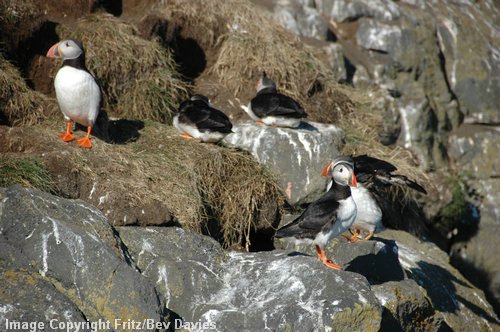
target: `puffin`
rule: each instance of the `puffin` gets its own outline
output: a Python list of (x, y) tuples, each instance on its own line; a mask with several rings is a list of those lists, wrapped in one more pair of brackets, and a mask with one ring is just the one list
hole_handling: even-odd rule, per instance
[(317, 200), (310, 204), (300, 216), (290, 223), (277, 230), (274, 238), (292, 237), (303, 239), (313, 239), (318, 257), (326, 267), (341, 270), (342, 268), (329, 259), (327, 257), (325, 249), (330, 239), (339, 236), (351, 227), (357, 215), (357, 208), (352, 196), (351, 189), (357, 187), (357, 182), (352, 159), (348, 157), (337, 157), (330, 166), (332, 170), (332, 184), (327, 192)]
[(198, 139), (203, 142), (216, 143), (223, 139), (227, 135), (232, 133), (232, 123), (225, 113), (213, 107), (207, 96), (196, 94), (189, 99), (182, 102), (179, 107), (179, 111), (173, 116), (173, 125), (181, 133), (180, 136), (184, 138), (193, 138)]
[(277, 91), (275, 82), (267, 77), (266, 72), (263, 72), (256, 84), (257, 93), (247, 106), (242, 105), (241, 108), (258, 124), (279, 127), (297, 128), (301, 122), (307, 115), (302, 106), (296, 101), (290, 97), (282, 94)]
[(67, 123), (66, 132), (57, 135), (66, 143), (75, 139), (71, 132), (73, 121), (87, 127), (87, 133), (85, 137), (77, 140), (77, 144), (84, 148), (90, 149), (92, 146), (90, 135), (100, 110), (101, 100), (101, 93), (100, 88), (95, 78), (87, 69), (85, 65), (85, 51), (83, 45), (80, 41), (73, 39), (66, 39), (55, 44), (47, 51), (47, 57), (54, 58), (62, 58), (63, 62), (62, 66), (58, 71), (55, 77), (54, 83), (57, 101)]
[[(353, 163), (358, 185), (350, 191), (357, 207), (357, 215), (355, 220), (351, 229), (352, 237), (345, 237), (351, 242), (370, 240), (374, 233), (383, 229), (382, 219), (384, 214), (382, 207), (390, 203), (383, 201), (388, 199), (385, 194), (380, 192), (380, 189), (392, 186), (406, 186), (423, 194), (427, 194), (426, 190), (416, 182), (403, 175), (393, 174), (397, 169), (394, 165), (386, 161), (365, 155), (361, 155), (352, 157)], [(334, 161), (328, 163), (321, 173), (322, 176), (333, 176)], [(327, 188), (327, 192), (333, 184), (333, 177)]]

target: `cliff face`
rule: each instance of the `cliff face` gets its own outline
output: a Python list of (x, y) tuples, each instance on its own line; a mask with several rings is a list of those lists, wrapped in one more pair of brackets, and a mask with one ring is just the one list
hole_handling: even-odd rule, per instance
[[(7, 286), (1, 294), (0, 321), (56, 318), (62, 321), (149, 319), (174, 326), (194, 322), (193, 330), (206, 330), (215, 322), (218, 330), (440, 330), (494, 330), (499, 324), (494, 311), (499, 305), (496, 230), (499, 224), (498, 129), (499, 52), (497, 38), (499, 13), (492, 1), (314, 1), (112, 1), (6, 1), (0, 3), (0, 279)], [(390, 226), (412, 232), (386, 230), (367, 243), (350, 244), (336, 239), (328, 252), (345, 271), (327, 271), (317, 260), (312, 246), (271, 239), (277, 227), (325, 191), (325, 181), (319, 175), (326, 163), (339, 154), (366, 154), (395, 163), (399, 172), (420, 182), (430, 193), (426, 196), (408, 192), (388, 192)], [(60, 63), (44, 57), (50, 45), (66, 37), (80, 38), (87, 49), (87, 66), (102, 85), (104, 102), (95, 132), (93, 150), (85, 151), (56, 139), (65, 125), (54, 97), (53, 80)], [(190, 93), (203, 93), (232, 119), (234, 131), (218, 146), (180, 139), (170, 121), (179, 103)], [(277, 82), (280, 91), (297, 99), (309, 115), (297, 130), (254, 125), (241, 109), (255, 95), (255, 81), (263, 70)]]

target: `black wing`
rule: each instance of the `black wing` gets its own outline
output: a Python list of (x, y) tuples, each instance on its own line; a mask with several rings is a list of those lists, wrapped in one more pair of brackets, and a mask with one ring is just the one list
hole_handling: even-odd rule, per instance
[(212, 107), (201, 101), (195, 100), (197, 101), (188, 101), (181, 104), (180, 121), (185, 121), (187, 120), (195, 125), (201, 132), (208, 131), (216, 131), (224, 133), (230, 133), (232, 128), (232, 124), (227, 116), (222, 112)]
[(263, 93), (259, 94), (251, 100), (251, 108), (255, 115), (261, 118), (267, 116), (282, 116), (294, 118), (302, 118), (308, 116), (300, 104), (291, 98), (287, 96), (277, 93)]
[(386, 161), (382, 160), (366, 155), (359, 156), (353, 157), (354, 161), (354, 169), (356, 176), (360, 173), (374, 173), (378, 171), (384, 171), (390, 173), (398, 169), (392, 164)]
[(357, 180), (370, 188), (372, 184), (386, 186), (394, 185), (407, 186), (422, 193), (427, 194), (426, 190), (416, 182), (403, 175), (390, 174), (398, 169), (392, 164), (386, 161), (365, 155), (360, 155), (362, 156), (353, 157), (354, 161), (354, 167)]
[(302, 214), (292, 222), (279, 229), (275, 235), (275, 237), (290, 237), (290, 236), (314, 238), (316, 235), (326, 224), (335, 222), (339, 205), (334, 192), (331, 190), (327, 192), (320, 198), (316, 201), (310, 204)]

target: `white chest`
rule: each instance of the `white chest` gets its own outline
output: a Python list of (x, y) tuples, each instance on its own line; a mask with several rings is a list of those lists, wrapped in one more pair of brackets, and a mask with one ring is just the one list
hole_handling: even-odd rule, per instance
[(64, 66), (58, 71), (54, 82), (56, 95), (59, 106), (66, 119), (74, 121), (86, 126), (90, 126), (94, 124), (98, 114), (100, 105), (100, 91), (99, 87), (92, 76), (88, 72), (68, 66)]
[(382, 212), (376, 201), (368, 190), (359, 184), (357, 188), (351, 188), (352, 196), (356, 204), (357, 208), (357, 216), (354, 224), (358, 226), (362, 227), (370, 231), (374, 231), (378, 228), (382, 228)]
[(357, 210), (356, 204), (351, 196), (349, 198), (339, 201), (339, 207), (337, 211), (337, 217), (335, 222), (327, 233), (320, 231), (315, 238), (314, 242), (322, 247), (325, 247), (329, 240), (334, 237), (338, 236), (349, 229), (353, 224), (356, 218)]

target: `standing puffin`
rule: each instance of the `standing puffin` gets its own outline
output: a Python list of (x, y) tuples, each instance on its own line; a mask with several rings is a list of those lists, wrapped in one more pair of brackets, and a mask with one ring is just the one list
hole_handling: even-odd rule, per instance
[(259, 124), (281, 127), (297, 128), (303, 118), (308, 116), (302, 107), (298, 102), (291, 98), (278, 92), (276, 86), (275, 82), (268, 78), (264, 71), (261, 77), (256, 84), (257, 95), (251, 100), (248, 106), (241, 106), (244, 111), (254, 120)]
[(331, 164), (333, 181), (332, 185), (326, 193), (316, 201), (310, 204), (304, 212), (295, 220), (279, 229), (274, 236), (277, 238), (288, 237), (292, 236), (298, 238), (310, 238), (314, 240), (318, 257), (327, 267), (339, 270), (342, 268), (327, 258), (325, 249), (330, 239), (343, 233), (352, 226), (357, 214), (357, 207), (351, 195), (351, 187), (356, 187), (357, 183), (353, 167), (353, 163), (351, 158), (339, 157)]
[[(348, 238), (353, 243), (357, 240), (367, 240), (371, 238), (375, 232), (383, 229), (382, 218), (384, 213), (382, 207), (388, 204), (382, 201), (388, 200), (384, 193), (379, 193), (379, 189), (394, 185), (402, 186), (406, 186), (424, 194), (427, 193), (425, 189), (417, 183), (402, 175), (391, 174), (398, 169), (392, 164), (386, 161), (365, 155), (353, 157), (354, 167), (354, 171), (357, 177), (358, 185), (356, 188), (352, 188), (352, 195), (357, 207), (357, 215), (352, 228), (354, 229), (352, 237)], [(322, 176), (328, 176), (332, 174), (335, 163), (331, 162), (323, 169)], [(360, 237), (360, 233), (364, 230), (368, 233), (364, 237)], [(328, 191), (333, 182), (333, 180), (328, 184), (327, 191)]]
[(99, 86), (94, 77), (90, 74), (85, 65), (85, 52), (81, 42), (73, 39), (67, 39), (57, 43), (50, 48), (47, 53), (47, 57), (64, 59), (63, 64), (56, 75), (54, 83), (57, 101), (67, 123), (66, 132), (58, 135), (66, 142), (72, 141), (76, 138), (71, 134), (72, 122), (75, 122), (87, 127), (87, 135), (83, 138), (77, 140), (77, 144), (84, 148), (91, 148), (90, 134), (99, 113), (101, 100), (101, 94)]
[(179, 112), (173, 117), (173, 125), (181, 132), (180, 136), (186, 138), (194, 138), (199, 139), (203, 142), (210, 142), (215, 143), (221, 140), (227, 135), (232, 132), (232, 124), (226, 114), (212, 107), (207, 97), (199, 94), (195, 94), (188, 100), (182, 102), (179, 108)]

